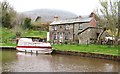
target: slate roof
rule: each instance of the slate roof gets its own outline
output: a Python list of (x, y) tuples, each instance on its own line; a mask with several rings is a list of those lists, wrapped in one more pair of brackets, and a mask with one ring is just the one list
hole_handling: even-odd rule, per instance
[(66, 24), (69, 23), (67, 24), (71, 23), (84, 22), (89, 22), (94, 18), (90, 17), (85, 17), (87, 18), (82, 18), (72, 19), (62, 20), (54, 21), (49, 25), (57, 25), (62, 24)]

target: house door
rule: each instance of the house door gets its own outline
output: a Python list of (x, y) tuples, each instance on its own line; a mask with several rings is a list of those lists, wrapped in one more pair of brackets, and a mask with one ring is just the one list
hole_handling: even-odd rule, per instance
[(63, 33), (59, 33), (59, 42), (63, 42)]
[(78, 37), (79, 42), (77, 43), (81, 44), (82, 42), (82, 37)]

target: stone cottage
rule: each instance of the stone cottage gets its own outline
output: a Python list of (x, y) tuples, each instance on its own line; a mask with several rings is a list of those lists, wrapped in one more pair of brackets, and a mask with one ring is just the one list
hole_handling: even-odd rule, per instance
[(85, 44), (94, 43), (97, 39), (99, 35), (102, 31), (102, 29), (100, 28), (98, 28), (97, 23), (94, 17), (95, 15), (94, 13), (90, 13), (92, 14), (88, 17), (81, 17), (73, 19), (62, 20), (58, 20), (58, 17), (54, 17), (55, 20), (49, 25), (49, 29), (50, 35), (49, 34), (50, 38), (50, 41), (54, 43), (74, 43)]

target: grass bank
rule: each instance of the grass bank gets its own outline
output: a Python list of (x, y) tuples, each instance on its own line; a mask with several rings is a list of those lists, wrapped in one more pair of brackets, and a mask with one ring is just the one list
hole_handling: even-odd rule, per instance
[[(15, 33), (13, 29), (1, 28), (0, 26), (0, 37), (1, 35), (0, 40), (0, 46), (16, 46), (16, 45), (15, 42), (16, 44), (15, 40), (16, 36), (16, 31)], [(47, 36), (47, 31), (31, 30), (25, 30), (23, 31), (24, 30), (20, 31), (21, 33), (21, 37), (33, 37), (46, 38)]]
[(82, 52), (95, 53), (100, 54), (104, 54), (116, 56), (120, 56), (120, 54), (118, 54), (119, 49), (120, 51), (120, 46), (115, 46), (101, 45), (69, 45), (61, 44), (63, 45), (57, 44), (53, 45), (52, 45), (55, 50), (67, 51), (71, 51)]
[(17, 44), (13, 43), (12, 44), (8, 43), (1, 43), (0, 46), (6, 46), (10, 47), (8, 46), (16, 47)]

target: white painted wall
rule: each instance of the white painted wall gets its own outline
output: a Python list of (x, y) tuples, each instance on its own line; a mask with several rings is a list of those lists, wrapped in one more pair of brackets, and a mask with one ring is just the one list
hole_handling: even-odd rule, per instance
[(50, 39), (50, 36), (49, 38), (50, 34), (51, 33), (47, 32), (47, 41), (51, 40)]

